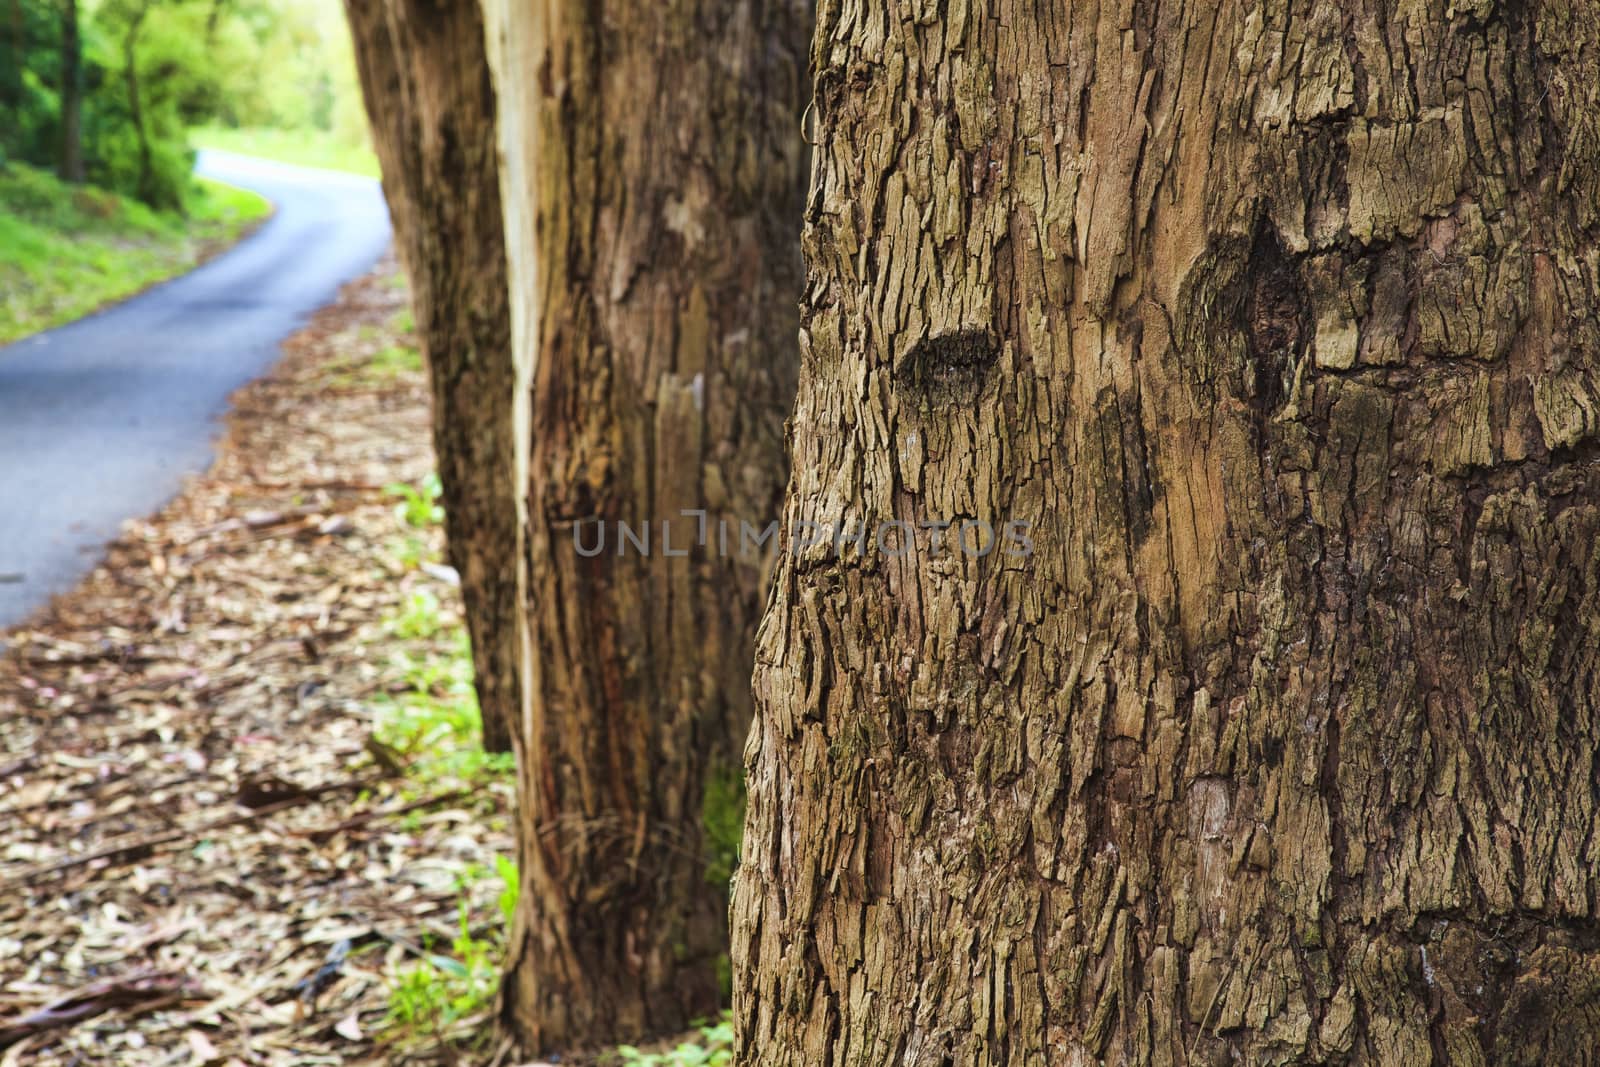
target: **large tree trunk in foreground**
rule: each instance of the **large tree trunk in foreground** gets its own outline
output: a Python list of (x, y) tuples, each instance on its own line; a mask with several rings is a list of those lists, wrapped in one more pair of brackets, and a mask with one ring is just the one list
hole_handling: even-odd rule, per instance
[(474, 659), (485, 749), (508, 752), (521, 698), (515, 619), (518, 608), (515, 561), (518, 541), (512, 429), (513, 373), (493, 89), (488, 68), (480, 13), (476, 3), (429, 0), (347, 0), (357, 59), (385, 188), (411, 287), (416, 324), (430, 373), (435, 403), (435, 437), (451, 561), (459, 573)]
[(746, 847), (734, 904), (735, 1007), (744, 1062), (800, 1064), (1594, 1064), (1600, 1033), (1600, 11), (1593, 3), (1439, 4), (951, 2), (943, 19), (918, 2), (826, 3), (814, 48), (820, 145), (805, 244), (808, 264), (790, 523), (986, 521), (1000, 542), (982, 557), (919, 529), (910, 553), (820, 545), (784, 554), (759, 649)]
[[(515, 344), (526, 397), (526, 648), (530, 694), (519, 746), (522, 890), (504, 992), (504, 1021), (528, 1048), (548, 1051), (671, 1031), (718, 1008), (726, 937), (726, 870), (715, 885), (701, 807), (731, 791), (752, 713), (749, 685), (763, 561), (738, 552), (739, 520), (762, 526), (775, 516), (785, 476), (783, 424), (794, 394), (800, 263), (797, 226), (804, 189), (800, 120), (809, 11), (804, 0), (624, 0), (603, 5), (499, 0), (484, 7), (500, 96)], [(650, 535), (649, 555), (619, 538), (619, 522)], [(699, 545), (699, 520), (679, 513), (705, 508), (708, 539)], [(722, 519), (734, 532), (726, 557), (717, 542)]]

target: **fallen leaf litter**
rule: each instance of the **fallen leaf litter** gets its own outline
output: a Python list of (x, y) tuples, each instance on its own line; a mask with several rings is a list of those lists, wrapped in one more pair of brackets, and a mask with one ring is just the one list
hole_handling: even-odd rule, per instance
[[(30, 626), (10, 633), (0, 669), (0, 1064), (299, 1065), (404, 1062), (386, 1019), (398, 972), (426, 945), (450, 949), (464, 892), (475, 928), (498, 925), (498, 882), (462, 876), (514, 851), (507, 825), (512, 786), (501, 776), (398, 778), (395, 753), (374, 737), (375, 708), (411, 684), (403, 664), (448, 655), (459, 640), (459, 606), (438, 527), (412, 528), (386, 486), (421, 483), (433, 467), (425, 374), (383, 359), (402, 338), (404, 298), (392, 259), (352, 286), (285, 345), (282, 361), (268, 377), (240, 391), (214, 466), (154, 518), (129, 524), (95, 573)], [(418, 595), (437, 603), (446, 626), (431, 634), (396, 633), (392, 621)], [(462, 1021), (460, 1032), (483, 1028), (481, 1018)]]

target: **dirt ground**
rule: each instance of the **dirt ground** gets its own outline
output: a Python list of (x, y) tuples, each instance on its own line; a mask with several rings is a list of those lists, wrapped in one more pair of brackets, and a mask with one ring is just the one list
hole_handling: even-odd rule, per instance
[[(129, 525), (100, 569), (30, 626), (13, 632), (0, 663), (0, 1064), (291, 1065), (454, 1061), (435, 1038), (483, 1033), (503, 906), (495, 858), (512, 856), (510, 775), (480, 757), (461, 723), (471, 715), (453, 573), (442, 562), (442, 533), (425, 488), (432, 466), (425, 378), (410, 352), (404, 292), (392, 261), (356, 284), (291, 340), (273, 374), (239, 392), (215, 465), (158, 515)], [(459, 1063), (493, 1060), (481, 1049)]]

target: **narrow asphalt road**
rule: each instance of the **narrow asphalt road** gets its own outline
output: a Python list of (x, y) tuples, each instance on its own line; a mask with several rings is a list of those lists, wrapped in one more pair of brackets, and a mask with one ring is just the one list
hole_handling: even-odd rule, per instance
[(249, 239), (199, 269), (96, 315), (0, 349), (0, 631), (21, 622), (92, 569), (125, 520), (154, 512), (177, 492), (185, 476), (208, 467), (228, 394), (264, 372), (274, 361), (280, 344), (315, 310), (333, 300), (339, 287), (372, 267), (390, 240), (387, 209), (375, 180), (209, 152), (201, 154), (199, 173), (261, 193), (276, 205), (275, 216)]

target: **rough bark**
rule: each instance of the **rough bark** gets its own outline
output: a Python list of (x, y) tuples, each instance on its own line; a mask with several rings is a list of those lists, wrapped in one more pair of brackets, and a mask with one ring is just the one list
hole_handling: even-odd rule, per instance
[(61, 79), (61, 149), (58, 172), (62, 180), (79, 184), (86, 179), (82, 145), (82, 114), (83, 92), (82, 49), (77, 0), (64, 0), (62, 12)]
[(908, 555), (821, 544), (783, 555), (758, 652), (746, 849), (734, 900), (735, 1013), (744, 1064), (1589, 1064), (1600, 1043), (1600, 167), (1600, 9), (1591, 3), (1131, 2), (825, 0), (813, 51), (819, 140), (804, 243), (809, 269), (787, 523), (1030, 522), (1031, 554), (1006, 541), (979, 558), (919, 530)]
[[(624, 0), (605, 5), (491, 0), (484, 7), (500, 99), (514, 332), (520, 380), (526, 526), (524, 643), (529, 691), (519, 741), (522, 889), (503, 999), (503, 1021), (533, 1051), (569, 1048), (671, 1031), (718, 1008), (726, 937), (726, 885), (710, 884), (702, 802), (739, 770), (739, 749), (751, 720), (749, 676), (761, 599), (761, 559), (718, 550), (720, 521), (766, 524), (775, 514), (785, 477), (783, 427), (797, 375), (798, 220), (804, 189), (800, 119), (809, 10), (804, 0)], [(618, 546), (619, 523), (651, 534), (650, 554)], [(695, 509), (705, 509), (709, 544), (700, 543)], [(574, 538), (590, 549), (604, 535), (606, 550), (586, 559)]]
[(513, 375), (510, 348), (510, 318), (499, 184), (494, 94), (487, 63), (481, 17), (477, 4), (439, 0), (346, 0), (356, 54), (388, 200), (411, 288), (415, 321), (430, 374), (435, 404), (435, 440), (451, 563), (460, 572), (486, 750), (509, 752), (521, 694), (516, 643), (517, 586), (515, 564), (518, 540), (512, 430)]

